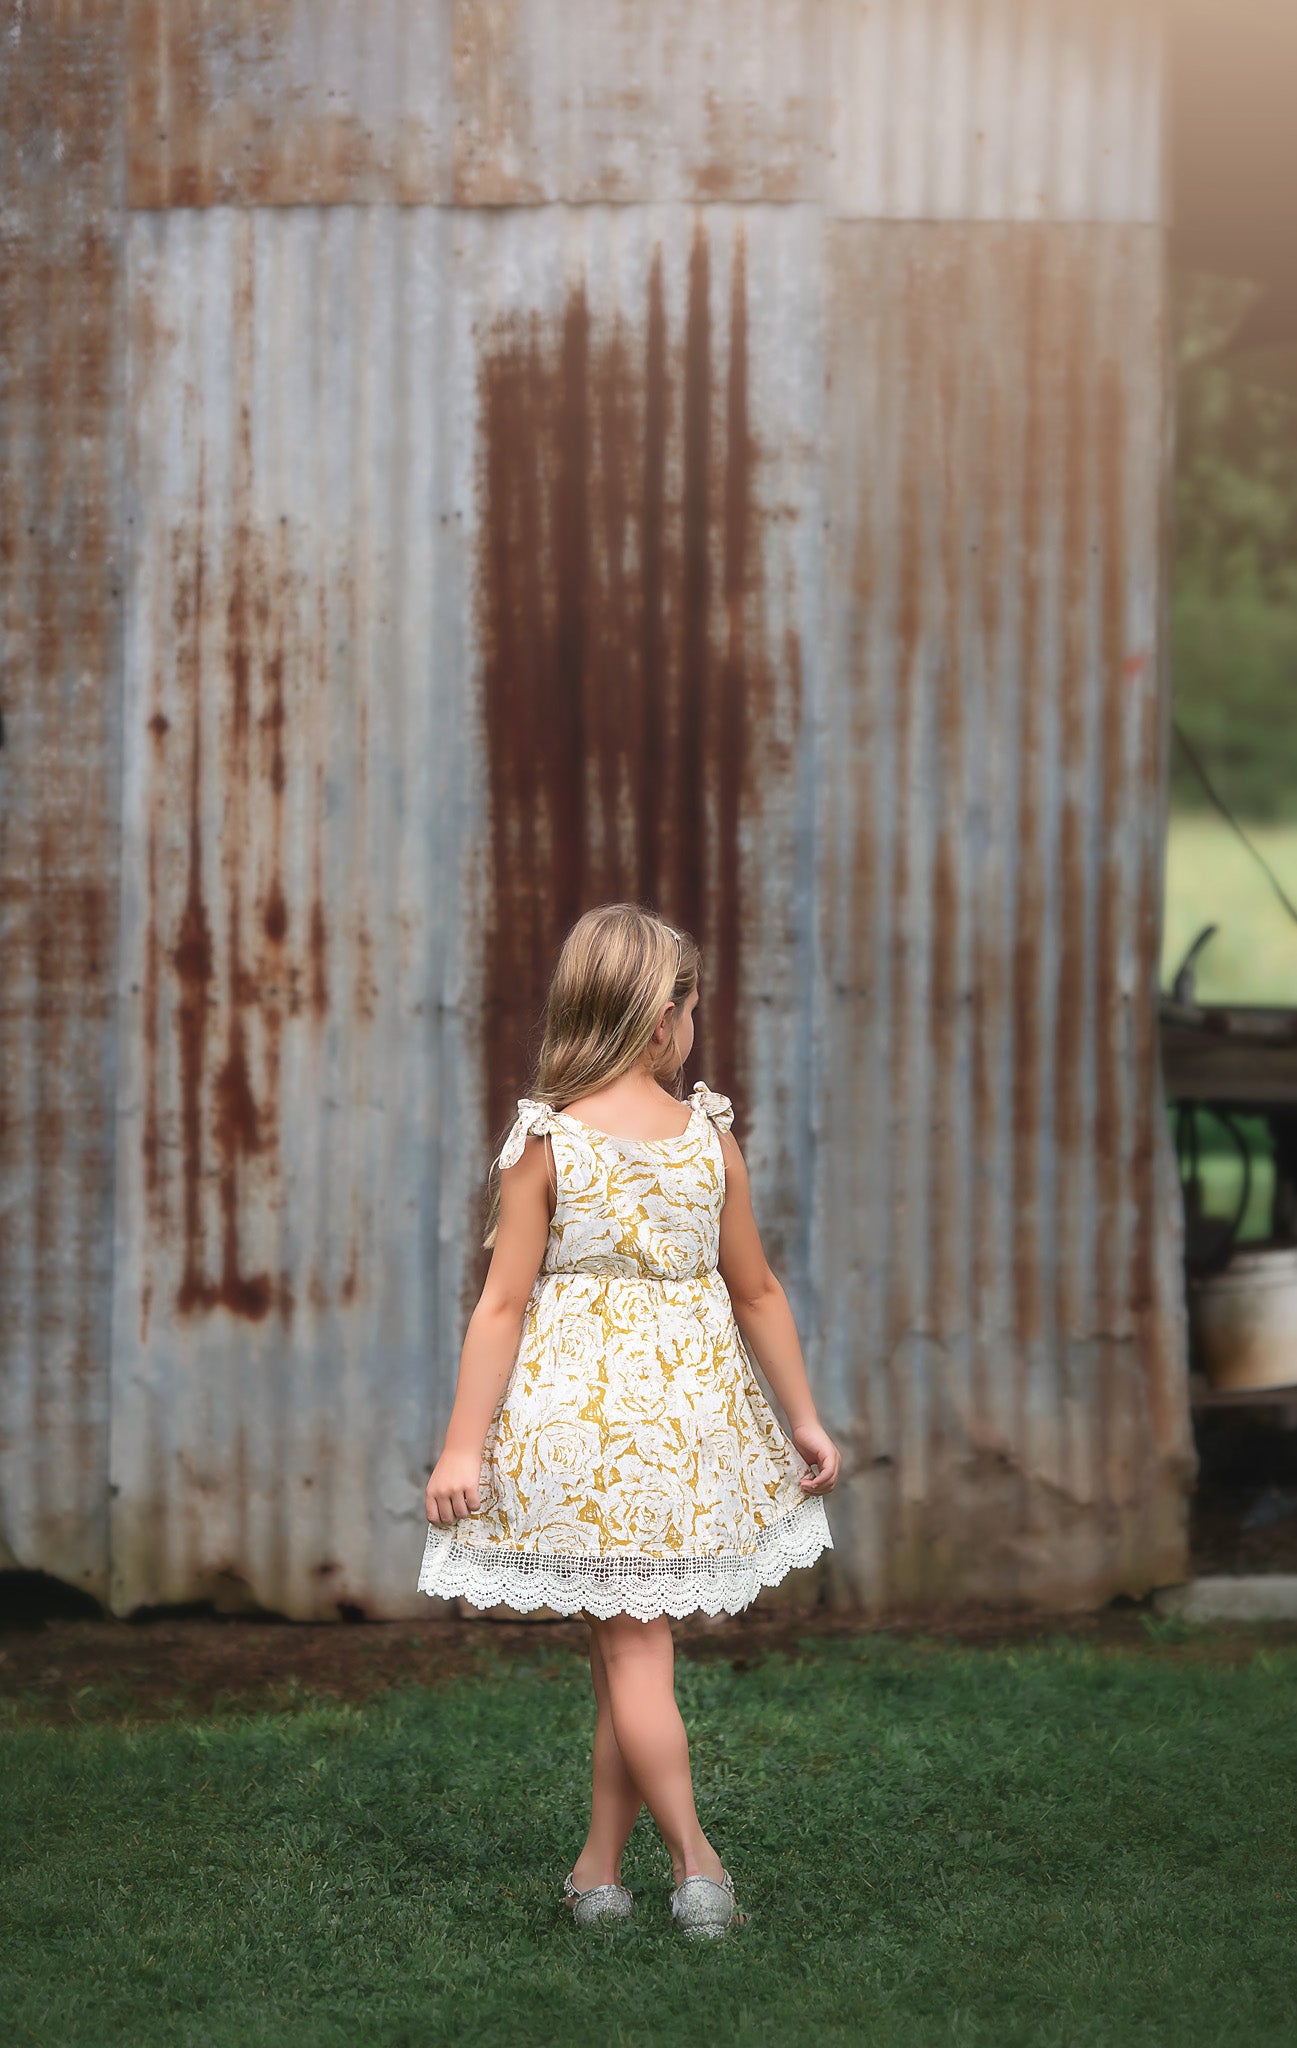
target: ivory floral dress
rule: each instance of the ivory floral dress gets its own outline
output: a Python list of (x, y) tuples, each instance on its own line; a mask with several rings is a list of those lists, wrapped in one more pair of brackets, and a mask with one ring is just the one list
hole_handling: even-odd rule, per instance
[(719, 1135), (734, 1120), (730, 1100), (698, 1081), (686, 1130), (672, 1139), (634, 1142), (608, 1136), (570, 1114), (525, 1096), (499, 1158), (503, 1166), (518, 1160), (529, 1132), (550, 1136), (559, 1188), (542, 1264), (526, 1304), (516, 1360), (489, 1426), (482, 1456), (480, 1512), (445, 1528), (429, 1524), (418, 1589), (440, 1597), (463, 1597), (473, 1606), (636, 1615), (738, 1612), (767, 1586), (832, 1546), (822, 1498), (803, 1494), (797, 1481), (808, 1468), (783, 1432), (756, 1381), (717, 1262), (726, 1170)]

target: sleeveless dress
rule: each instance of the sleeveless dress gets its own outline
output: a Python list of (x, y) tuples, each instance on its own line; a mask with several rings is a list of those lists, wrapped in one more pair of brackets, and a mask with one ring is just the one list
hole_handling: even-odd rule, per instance
[(445, 1527), (429, 1524), (418, 1590), (487, 1607), (636, 1616), (737, 1613), (767, 1587), (832, 1546), (822, 1497), (803, 1494), (797, 1480), (809, 1468), (785, 1436), (758, 1384), (716, 1262), (726, 1169), (718, 1132), (733, 1123), (731, 1102), (698, 1081), (686, 1131), (668, 1140), (631, 1142), (606, 1135), (564, 1111), (524, 1096), (499, 1159), (507, 1167), (522, 1154), (527, 1133), (549, 1134), (559, 1186), (543, 1259), (526, 1304), (517, 1356), (485, 1437), (479, 1513)]

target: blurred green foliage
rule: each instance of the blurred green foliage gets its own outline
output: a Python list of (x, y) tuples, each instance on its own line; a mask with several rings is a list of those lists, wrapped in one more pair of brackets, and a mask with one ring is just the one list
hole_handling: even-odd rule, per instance
[[(1221, 796), (1246, 821), (1297, 822), (1297, 393), (1297, 366), (1291, 390), (1261, 380), (1245, 364), (1220, 355), (1255, 296), (1250, 283), (1198, 273), (1180, 273), (1173, 294), (1177, 381), (1176, 540), (1173, 580), (1172, 678), (1175, 716), (1197, 749)], [(1172, 810), (1201, 812), (1209, 802), (1181, 747), (1172, 757)], [(1267, 887), (1257, 874), (1258, 902)]]
[[(1297, 928), (1284, 912), (1265, 877), (1226, 822), (1214, 811), (1179, 811), (1170, 818), (1165, 859), (1166, 895), (1161, 966), (1162, 985), (1168, 988), (1195, 937), (1205, 924), (1214, 923), (1218, 930), (1195, 962), (1196, 992), (1201, 1001), (1297, 1005)], [(1297, 819), (1288, 823), (1248, 824), (1249, 838), (1291, 894), (1297, 894)]]
[[(1208, 1105), (1197, 1105), (1184, 1113), (1193, 1116), (1197, 1126), (1198, 1174), (1203, 1215), (1225, 1222), (1235, 1221), (1246, 1190), (1247, 1198), (1234, 1240), (1239, 1243), (1258, 1243), (1270, 1240), (1274, 1200), (1274, 1156), (1270, 1127), (1265, 1117), (1240, 1115), (1234, 1119), (1237, 1139)], [(1177, 1129), (1179, 1161), (1182, 1181), (1189, 1178), (1189, 1135)], [(1239, 1145), (1247, 1148), (1248, 1166), (1246, 1172)]]

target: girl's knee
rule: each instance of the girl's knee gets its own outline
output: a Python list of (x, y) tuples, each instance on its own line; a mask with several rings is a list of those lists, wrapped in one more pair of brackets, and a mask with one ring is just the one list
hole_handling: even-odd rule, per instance
[(670, 1647), (672, 1641), (669, 1623), (664, 1615), (645, 1622), (626, 1614), (617, 1614), (605, 1620), (590, 1618), (591, 1631), (606, 1661), (660, 1653)]

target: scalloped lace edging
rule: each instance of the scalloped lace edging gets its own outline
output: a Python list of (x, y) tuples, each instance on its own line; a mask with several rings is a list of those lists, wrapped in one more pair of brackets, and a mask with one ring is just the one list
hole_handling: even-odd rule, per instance
[(710, 1615), (738, 1613), (765, 1587), (779, 1583), (791, 1569), (808, 1565), (833, 1545), (821, 1496), (811, 1496), (762, 1532), (753, 1552), (688, 1556), (601, 1556), (508, 1550), (456, 1540), (455, 1531), (429, 1525), (417, 1590), (441, 1598), (462, 1597), (481, 1609), (503, 1604), (525, 1614), (542, 1606), (563, 1614), (590, 1613), (602, 1619), (624, 1612), (646, 1621), (665, 1613), (677, 1619), (699, 1610)]

